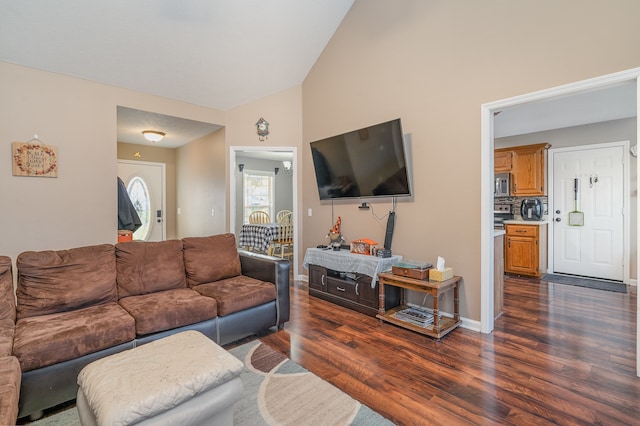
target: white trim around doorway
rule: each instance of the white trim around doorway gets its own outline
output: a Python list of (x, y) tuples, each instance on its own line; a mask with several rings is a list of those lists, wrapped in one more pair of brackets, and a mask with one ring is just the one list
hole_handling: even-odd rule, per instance
[[(491, 333), (494, 328), (493, 305), (494, 283), (493, 255), (494, 251), (493, 232), (493, 189), (492, 180), (494, 165), (493, 157), (494, 143), (494, 126), (493, 117), (494, 113), (502, 109), (530, 102), (543, 100), (575, 94), (590, 90), (603, 88), (608, 86), (637, 80), (640, 76), (640, 67), (624, 71), (522, 95), (480, 105), (481, 119), (481, 224), (481, 282), (481, 308), (480, 331), (484, 333)], [(637, 360), (640, 366), (640, 353)], [(640, 337), (637, 344), (640, 349)], [(640, 319), (640, 308), (638, 315)]]
[(293, 271), (293, 277), (298, 280), (298, 252), (300, 237), (299, 227), (300, 221), (298, 218), (300, 209), (298, 205), (298, 187), (297, 189), (298, 174), (297, 147), (280, 147), (266, 146), (262, 147), (248, 146), (230, 146), (229, 151), (229, 214), (229, 230), (236, 230), (236, 192), (235, 175), (237, 168), (236, 157), (238, 153), (245, 152), (263, 152), (267, 151), (274, 152), (288, 152), (292, 153), (293, 168), (292, 183), (293, 197), (294, 243), (294, 254), (292, 263)]

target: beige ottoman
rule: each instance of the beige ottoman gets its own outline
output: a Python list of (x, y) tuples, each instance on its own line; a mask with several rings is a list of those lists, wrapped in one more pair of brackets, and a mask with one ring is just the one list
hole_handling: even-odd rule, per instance
[(96, 361), (83, 368), (78, 377), (77, 408), (82, 425), (157, 425), (178, 424), (182, 425), (233, 424), (233, 404), (242, 397), (243, 386), (239, 376), (244, 364), (198, 331), (185, 331)]

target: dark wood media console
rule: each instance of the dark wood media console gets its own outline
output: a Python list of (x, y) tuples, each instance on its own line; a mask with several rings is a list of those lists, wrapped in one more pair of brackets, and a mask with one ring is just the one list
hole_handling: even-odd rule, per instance
[[(374, 317), (379, 313), (379, 285), (377, 281), (372, 289), (372, 277), (366, 274), (337, 271), (322, 266), (310, 264), (309, 269), (309, 294), (313, 296)], [(400, 304), (401, 288), (385, 286), (385, 309), (390, 309)]]

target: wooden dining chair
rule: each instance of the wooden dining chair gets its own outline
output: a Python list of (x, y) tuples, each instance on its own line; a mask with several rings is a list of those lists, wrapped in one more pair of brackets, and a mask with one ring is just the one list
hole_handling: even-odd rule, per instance
[(291, 223), (292, 216), (292, 212), (289, 210), (279, 210), (276, 216), (276, 221), (277, 223), (281, 223), (284, 221), (282, 220), (287, 220)]
[(263, 211), (253, 211), (249, 216), (249, 223), (252, 224), (262, 224), (271, 223), (271, 221), (270, 217), (268, 213)]
[(292, 214), (291, 211), (288, 215), (284, 215), (278, 226), (276, 238), (272, 241), (272, 251), (274, 256), (278, 256), (281, 258), (285, 258), (289, 259), (293, 257), (293, 227)]

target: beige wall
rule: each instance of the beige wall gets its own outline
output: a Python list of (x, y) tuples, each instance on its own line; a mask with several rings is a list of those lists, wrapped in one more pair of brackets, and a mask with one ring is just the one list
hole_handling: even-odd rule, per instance
[[(228, 146), (274, 146), (297, 147), (298, 199), (302, 236), (297, 262), (300, 266), (305, 248), (323, 242), (325, 233), (333, 224), (332, 205), (319, 203), (308, 144), (313, 140), (401, 116), (405, 133), (410, 137), (413, 154), (414, 200), (399, 201), (393, 251), (415, 260), (433, 260), (441, 254), (464, 280), (461, 296), (462, 316), (477, 320), (480, 316), (480, 130), (480, 104), (640, 66), (636, 20), (640, 13), (640, 2), (633, 0), (576, 0), (532, 2), (486, 1), (357, 0), (303, 84), (226, 112), (0, 62), (0, 113), (3, 118), (0, 139), (5, 154), (0, 159), (0, 253), (14, 258), (23, 250), (57, 249), (116, 241), (116, 109), (117, 105), (226, 126), (224, 152), (214, 151), (228, 157)], [(15, 177), (11, 175), (10, 143), (29, 140), (36, 132), (45, 144), (58, 145), (59, 175), (58, 179)], [(334, 216), (341, 215), (346, 239), (367, 237), (383, 241), (384, 221), (350, 203), (335, 203)], [(254, 124), (261, 116), (270, 122), (271, 134), (266, 142), (258, 142)], [(374, 202), (374, 214), (382, 216), (391, 208), (389, 202)], [(225, 192), (225, 229), (229, 228), (229, 190)], [(225, 159), (225, 182), (228, 187), (229, 162)], [(183, 159), (193, 154), (185, 150)]]
[[(559, 148), (624, 141), (630, 141), (630, 147), (637, 144), (637, 118), (630, 118), (559, 129), (501, 138), (495, 140), (495, 147), (497, 148), (526, 145), (543, 142), (551, 143), (551, 148)], [(631, 248), (630, 255), (630, 279), (637, 279), (637, 172), (637, 158), (630, 155), (630, 177), (628, 185), (629, 192), (630, 220), (630, 228), (628, 233)]]
[[(11, 257), (14, 261), (20, 252), (27, 250), (65, 249), (83, 245), (116, 242), (117, 220), (116, 165), (117, 152), (117, 105), (200, 121), (224, 125), (225, 116), (221, 111), (37, 70), (0, 62), (0, 115), (3, 121), (0, 130), (0, 172), (0, 253)], [(36, 132), (44, 143), (58, 146), (59, 178), (14, 177), (11, 173), (11, 142), (16, 141), (28, 141)]]
[[(170, 148), (163, 148), (155, 146), (132, 144), (117, 142), (117, 159), (123, 160), (141, 161), (163, 163), (167, 166), (165, 167), (166, 179), (166, 211), (164, 215), (166, 222), (166, 239), (177, 239), (176, 202), (176, 149)], [(135, 153), (140, 153), (139, 157), (134, 156)]]
[(206, 236), (226, 232), (226, 212), (225, 155), (225, 130), (224, 128), (189, 143), (177, 149), (177, 206), (181, 212), (177, 217), (177, 234), (179, 238), (194, 236)]
[[(294, 158), (294, 168), (300, 164), (300, 154), (302, 143), (302, 86), (296, 86), (259, 100), (228, 111), (226, 115), (226, 144), (228, 148), (233, 146), (242, 147), (293, 147), (297, 148), (298, 158)], [(262, 116), (269, 124), (270, 133), (267, 140), (259, 142), (255, 124)], [(300, 212), (302, 198), (298, 197), (298, 206), (293, 207)], [(300, 188), (301, 175), (298, 173), (298, 188)], [(231, 226), (227, 220), (227, 230)], [(227, 161), (227, 171), (229, 166), (229, 161)], [(301, 250), (298, 255), (305, 253)], [(234, 177), (238, 175), (234, 172)], [(227, 198), (231, 194), (227, 193)], [(301, 249), (301, 245), (297, 247)]]
[[(226, 112), (226, 140), (227, 146), (282, 147), (297, 147), (301, 145), (302, 131), (302, 87), (298, 85), (286, 90), (230, 110)], [(259, 141), (255, 124), (262, 116), (269, 124), (270, 133), (265, 141)]]
[[(206, 236), (225, 232), (225, 194), (226, 190), (225, 179), (225, 128), (205, 136), (176, 149), (134, 144), (118, 143), (118, 159), (146, 161), (162, 163), (166, 164), (166, 209), (167, 239), (183, 238), (189, 236)], [(141, 157), (134, 157), (134, 153), (139, 153)], [(176, 213), (180, 207), (180, 214)]]
[[(313, 208), (313, 217), (303, 216), (303, 245), (307, 247), (319, 244), (332, 224), (331, 205), (319, 203), (308, 143), (314, 140), (401, 116), (405, 133), (410, 136), (413, 154), (414, 201), (398, 203), (393, 251), (411, 259), (431, 261), (442, 255), (463, 279), (461, 294), (461, 315), (472, 320), (480, 320), (480, 204), (481, 177), (480, 152), (480, 105), (490, 102), (640, 66), (640, 52), (637, 48), (638, 33), (636, 21), (640, 13), (640, 3), (632, 0), (607, 2), (578, 0), (525, 2), (495, 1), (356, 0), (343, 22), (303, 83), (303, 184), (301, 191), (304, 209)], [(334, 206), (334, 214), (342, 216), (342, 228), (347, 239), (366, 237), (383, 241), (384, 223), (352, 202)], [(375, 214), (383, 215), (390, 205), (374, 203)]]

